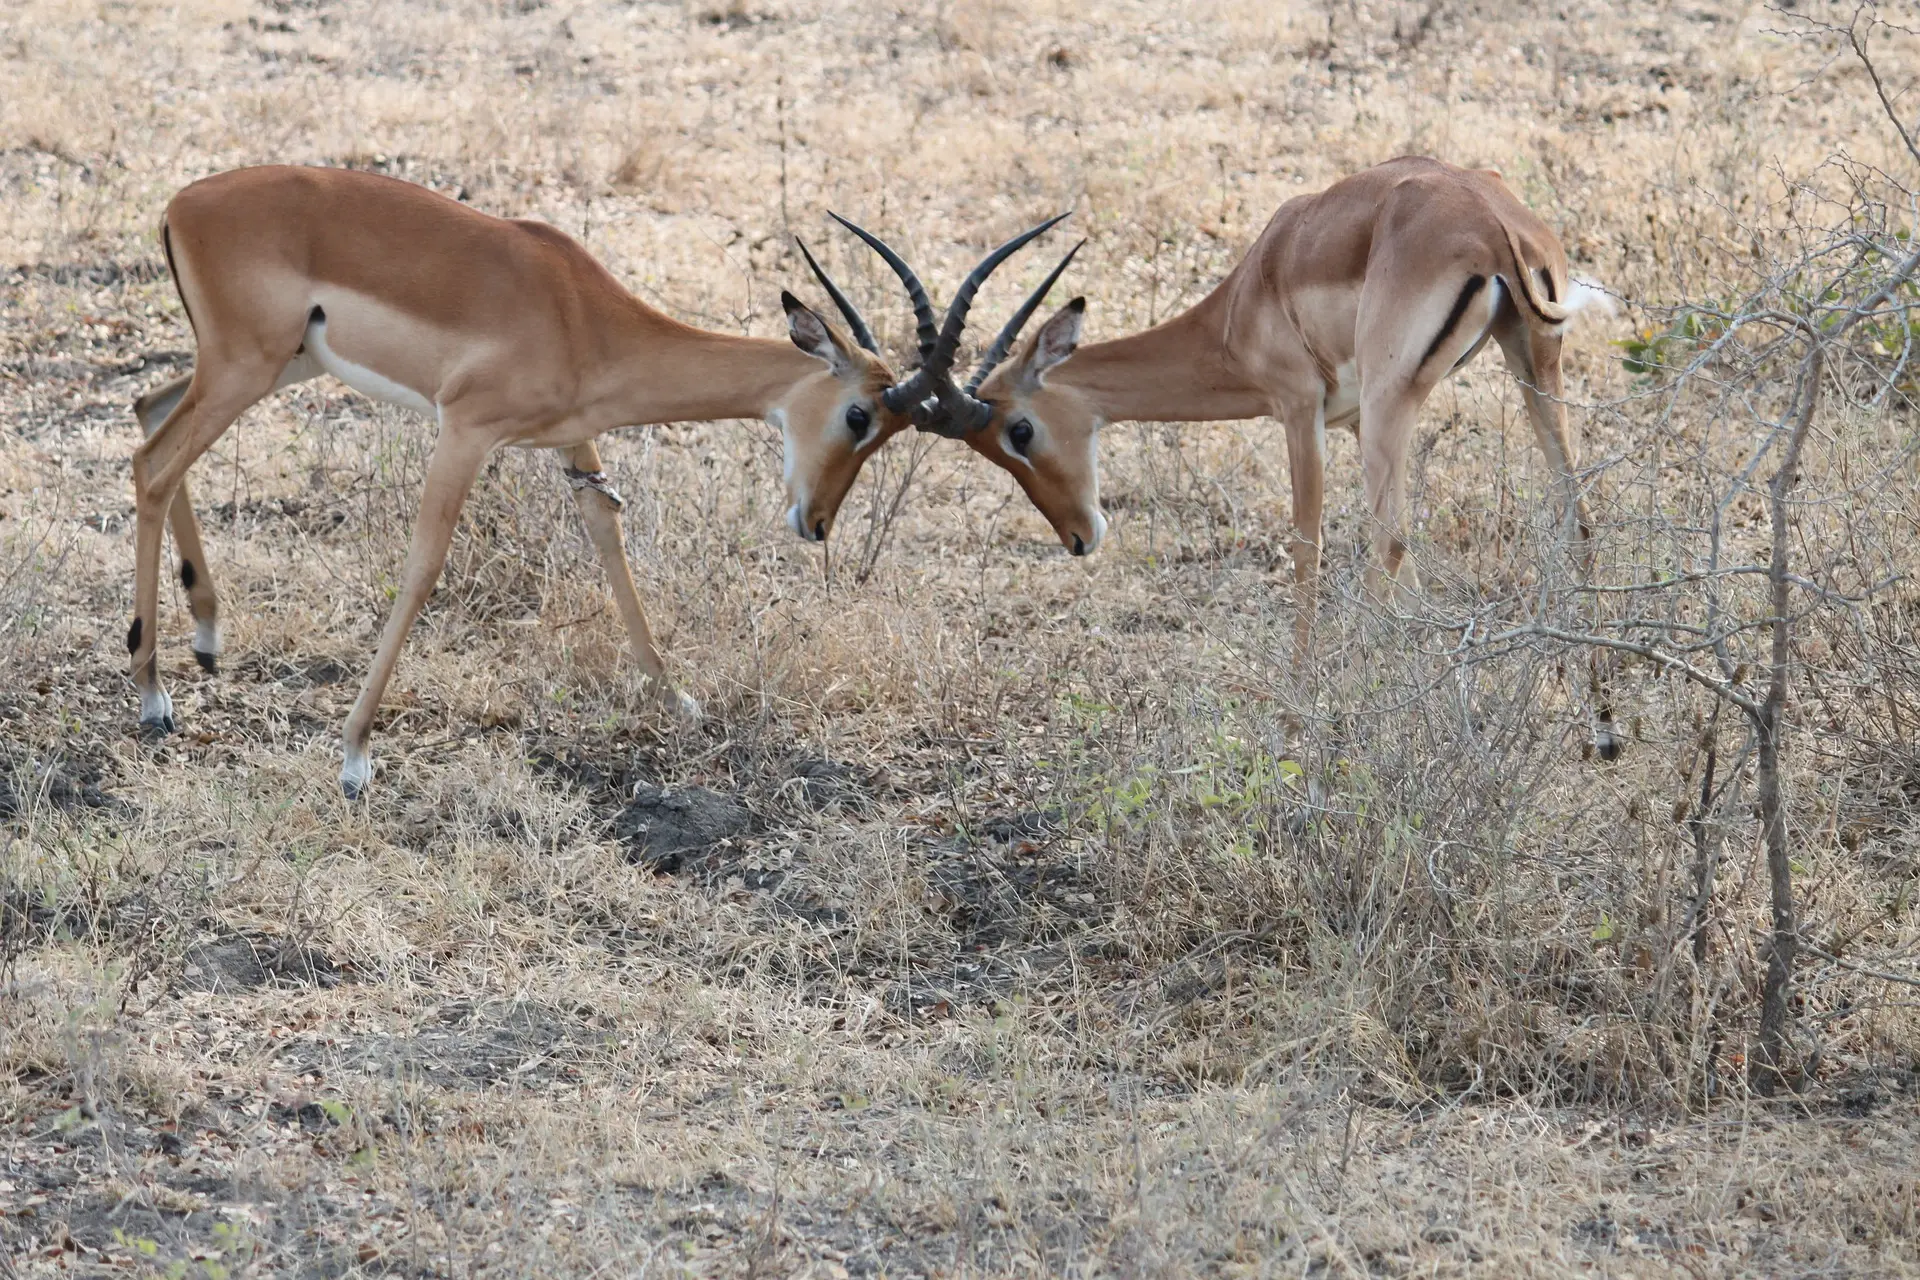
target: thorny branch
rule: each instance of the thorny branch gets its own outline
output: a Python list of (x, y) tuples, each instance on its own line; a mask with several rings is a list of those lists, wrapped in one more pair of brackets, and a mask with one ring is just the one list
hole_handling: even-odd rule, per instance
[[(1816, 581), (1792, 569), (1793, 519), (1806, 451), (1828, 389), (1860, 409), (1884, 411), (1888, 393), (1902, 391), (1914, 338), (1915, 277), (1920, 259), (1920, 195), (1879, 171), (1839, 161), (1852, 183), (1848, 198), (1827, 201), (1841, 215), (1823, 229), (1802, 230), (1795, 199), (1820, 196), (1813, 186), (1789, 181), (1785, 231), (1799, 234), (1797, 255), (1769, 260), (1746, 298), (1737, 304), (1676, 307), (1666, 341), (1686, 358), (1669, 362), (1663, 350), (1641, 363), (1670, 406), (1697, 384), (1717, 396), (1714, 421), (1746, 419), (1758, 427), (1754, 448), (1719, 474), (1712, 518), (1702, 529), (1654, 525), (1657, 546), (1684, 547), (1687, 539), (1703, 539), (1702, 566), (1683, 573), (1643, 572), (1628, 585), (1581, 581), (1559, 596), (1540, 594), (1533, 619), (1511, 627), (1489, 626), (1487, 609), (1440, 627), (1460, 633), (1457, 644), (1437, 656), (1465, 668), (1533, 640), (1588, 653), (1633, 657), (1703, 690), (1747, 720), (1770, 901), (1759, 1031), (1748, 1069), (1753, 1089), (1766, 1094), (1797, 1077), (1787, 1060), (1789, 997), (1797, 951), (1804, 948), (1797, 925), (1788, 817), (1781, 772), (1798, 625), (1829, 610), (1857, 611), (1904, 577), (1899, 573), (1862, 573), (1871, 586)], [(1907, 155), (1920, 162), (1920, 144), (1901, 120), (1866, 43), (1879, 21), (1871, 6), (1861, 6), (1847, 27), (1808, 25), (1840, 38), (1865, 69)], [(1727, 515), (1737, 502), (1761, 496), (1768, 513), (1766, 563), (1721, 567)], [(1611, 600), (1659, 601), (1621, 617), (1575, 621), (1551, 613), (1575, 601), (1595, 610)], [(1688, 926), (1695, 929), (1710, 909), (1712, 861), (1703, 854)], [(1746, 577), (1765, 578), (1766, 591), (1745, 610), (1723, 590)], [(1709, 445), (1675, 433), (1701, 476), (1709, 476)], [(1709, 740), (1701, 812), (1711, 803), (1718, 746)], [(1763, 689), (1745, 687), (1741, 674), (1750, 665), (1765, 671)], [(1704, 670), (1685, 655), (1711, 650), (1721, 671)], [(1758, 631), (1767, 636), (1763, 653), (1731, 643)], [(1851, 512), (1862, 498), (1844, 484), (1840, 498)], [(1813, 597), (1799, 614), (1790, 606), (1796, 589)], [(1761, 494), (1754, 490), (1769, 461), (1773, 471)], [(1920, 981), (1866, 969), (1894, 981)], [(1864, 383), (1874, 394), (1850, 394)]]

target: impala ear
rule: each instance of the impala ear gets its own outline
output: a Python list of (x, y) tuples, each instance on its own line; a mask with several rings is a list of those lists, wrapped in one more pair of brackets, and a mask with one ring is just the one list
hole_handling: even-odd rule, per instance
[(783, 291), (781, 298), (788, 320), (790, 338), (799, 350), (826, 362), (836, 376), (844, 375), (853, 368), (853, 363), (845, 347), (826, 321), (789, 292)]
[(1031, 341), (1023, 356), (1017, 375), (1017, 386), (1025, 392), (1043, 387), (1046, 373), (1073, 355), (1080, 341), (1086, 303), (1084, 297), (1076, 297), (1046, 322)]

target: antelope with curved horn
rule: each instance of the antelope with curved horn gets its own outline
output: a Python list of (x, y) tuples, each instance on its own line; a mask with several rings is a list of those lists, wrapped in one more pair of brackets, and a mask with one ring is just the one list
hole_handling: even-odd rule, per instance
[(371, 780), (368, 738), (409, 628), (438, 580), (462, 504), (486, 457), (501, 445), (558, 450), (643, 670), (662, 700), (690, 716), (699, 708), (670, 685), (625, 561), (617, 495), (602, 472), (596, 438), (616, 427), (686, 420), (764, 417), (783, 431), (789, 525), (803, 537), (822, 541), (865, 456), (908, 421), (884, 396), (896, 383), (858, 313), (807, 254), (810, 265), (850, 325), (853, 342), (790, 294), (782, 294), (791, 342), (710, 333), (680, 323), (639, 301), (576, 242), (543, 222), (494, 218), (416, 185), (359, 171), (264, 166), (225, 173), (187, 186), (171, 200), (160, 228), (163, 247), (198, 346), (194, 370), (135, 403), (146, 437), (133, 456), (136, 514), (136, 602), (128, 643), (143, 729), (164, 734), (175, 727), (172, 703), (160, 682), (156, 658), (161, 526), (171, 517), (195, 629), (194, 656), (211, 672), (219, 650), (218, 603), (184, 479), (190, 466), (251, 405), (279, 388), (329, 373), (365, 395), (432, 415), (439, 424), (399, 590), (344, 736), (343, 791), (356, 798)]
[[(1236, 269), (1196, 306), (1145, 332), (1081, 347), (1085, 299), (1074, 298), (1003, 365), (990, 356), (971, 386), (992, 409), (979, 428), (961, 435), (968, 445), (1013, 476), (1075, 554), (1096, 546), (1106, 524), (1098, 502), (1097, 431), (1115, 420), (1186, 422), (1276, 416), (1285, 428), (1294, 508), (1292, 547), (1299, 596), (1295, 661), (1308, 651), (1321, 547), (1325, 437), (1328, 426), (1346, 426), (1358, 436), (1372, 529), (1368, 585), (1378, 593), (1383, 572), (1399, 592), (1418, 587), (1407, 545), (1406, 470), (1418, 410), (1438, 383), (1494, 339), (1520, 385), (1536, 438), (1554, 474), (1559, 503), (1576, 526), (1580, 561), (1591, 572), (1592, 528), (1574, 474), (1576, 455), (1567, 427), (1561, 364), (1563, 334), (1577, 313), (1608, 302), (1598, 289), (1569, 278), (1565, 252), (1553, 232), (1515, 197), (1496, 173), (1410, 157), (1387, 162), (1283, 205)], [(1597, 750), (1609, 760), (1621, 750), (1597, 665), (1593, 677)]]

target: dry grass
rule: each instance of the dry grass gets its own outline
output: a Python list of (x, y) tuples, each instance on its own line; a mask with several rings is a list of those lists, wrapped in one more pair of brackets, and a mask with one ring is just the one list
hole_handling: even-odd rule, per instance
[[(823, 227), (830, 206), (895, 233), (944, 288), (986, 243), (1072, 200), (1095, 336), (1123, 333), (1199, 297), (1286, 196), (1409, 150), (1495, 167), (1565, 236), (1578, 269), (1647, 304), (1729, 295), (1750, 270), (1741, 234), (1837, 150), (1900, 170), (1866, 80), (1758, 5), (1399, 3), (687, 3), (14, 0), (0, 18), (0, 1085), (0, 1235), (21, 1270), (201, 1274), (1896, 1275), (1920, 1270), (1915, 991), (1813, 958), (1797, 992), (1807, 1086), (1784, 1105), (1746, 1096), (1737, 1064), (1751, 1034), (1765, 889), (1751, 814), (1729, 814), (1710, 957), (1696, 965), (1678, 924), (1693, 844), (1676, 811), (1705, 702), (1636, 670), (1625, 687), (1635, 747), (1616, 767), (1583, 760), (1578, 682), (1534, 650), (1460, 669), (1432, 656), (1426, 635), (1353, 603), (1359, 477), (1344, 440), (1330, 482), (1335, 588), (1319, 662), (1293, 676), (1284, 458), (1272, 423), (1111, 430), (1104, 446), (1113, 539), (1092, 562), (1069, 560), (1009, 483), (952, 447), (896, 443), (855, 494), (828, 564), (780, 525), (777, 442), (761, 424), (685, 424), (608, 442), (641, 585), (669, 653), (712, 720), (677, 732), (650, 713), (551, 459), (505, 456), (481, 486), (380, 724), (372, 802), (338, 800), (336, 739), (396, 573), (427, 441), (422, 423), (317, 382), (256, 408), (195, 471), (228, 631), (227, 670), (209, 680), (187, 660), (183, 601), (163, 601), (163, 663), (185, 731), (157, 750), (137, 741), (121, 642), (131, 583), (128, 402), (191, 348), (151, 232), (169, 192), (205, 172), (262, 160), (373, 166), (567, 228), (659, 306), (711, 326), (773, 334), (802, 231), (896, 340), (908, 327), (876, 265)], [(1909, 973), (1919, 944), (1911, 614), (1905, 599), (1812, 627), (1789, 764), (1809, 938)], [(1521, 598), (1557, 563), (1517, 394), (1486, 358), (1433, 397), (1419, 442), (1420, 553), (1438, 607)], [(1751, 428), (1699, 396), (1662, 415), (1615, 358), (1638, 313), (1574, 343), (1570, 375), (1604, 496), (1609, 572), (1631, 578), (1700, 500), (1690, 481), (1751, 451)], [(1914, 569), (1911, 418), (1890, 411), (1825, 422), (1801, 535), (1808, 562)], [(751, 829), (650, 866), (616, 815), (641, 780), (734, 796)], [(925, 450), (892, 533), (873, 515)], [(1039, 254), (993, 286), (1002, 304), (1047, 265)], [(1888, 47), (1897, 89), (1920, 59)]]

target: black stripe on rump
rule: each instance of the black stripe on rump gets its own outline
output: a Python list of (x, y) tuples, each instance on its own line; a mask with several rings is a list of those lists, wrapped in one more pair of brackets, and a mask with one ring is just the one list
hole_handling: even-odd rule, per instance
[(197, 338), (197, 329), (179, 276), (171, 243), (170, 225), (163, 220), (161, 227), (163, 250), (172, 279), (176, 286), (176, 292), (181, 302), (183, 311)]
[(1486, 283), (1484, 276), (1477, 274), (1469, 277), (1443, 325), (1422, 357), (1417, 367), (1422, 367), (1431, 360), (1458, 325), (1469, 305)]
[(1557, 293), (1551, 270), (1543, 267), (1539, 269), (1539, 274), (1543, 280), (1547, 301), (1554, 304), (1558, 304)]

